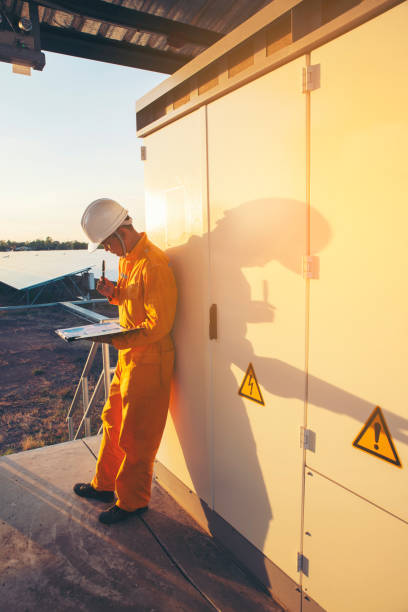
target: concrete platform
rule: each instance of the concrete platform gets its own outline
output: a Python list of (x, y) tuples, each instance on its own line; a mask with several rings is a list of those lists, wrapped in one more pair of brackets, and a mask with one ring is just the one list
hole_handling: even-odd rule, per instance
[[(121, 524), (105, 526), (98, 522), (97, 516), (108, 504), (79, 498), (72, 491), (73, 483), (89, 481), (93, 474), (99, 439), (95, 437), (0, 457), (0, 610), (10, 610), (14, 612), (71, 611), (101, 612), (105, 611), (198, 612), (211, 610), (257, 612), (282, 610), (216, 543), (162, 488), (155, 483), (149, 510), (142, 518), (136, 516)], [(174, 559), (179, 562), (202, 592), (212, 601), (213, 605), (183, 576), (157, 541), (156, 536)]]

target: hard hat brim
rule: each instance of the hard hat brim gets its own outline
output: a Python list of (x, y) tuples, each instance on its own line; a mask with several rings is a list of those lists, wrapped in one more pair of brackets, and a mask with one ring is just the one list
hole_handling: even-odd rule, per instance
[(98, 242), (98, 243), (89, 242), (88, 245), (88, 252), (92, 253), (92, 252), (96, 251), (99, 246), (102, 243)]

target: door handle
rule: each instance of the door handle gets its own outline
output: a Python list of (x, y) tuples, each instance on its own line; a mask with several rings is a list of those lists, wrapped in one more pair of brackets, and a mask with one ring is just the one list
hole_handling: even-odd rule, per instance
[(209, 312), (209, 336), (210, 340), (215, 339), (217, 339), (217, 305), (213, 303), (210, 307)]

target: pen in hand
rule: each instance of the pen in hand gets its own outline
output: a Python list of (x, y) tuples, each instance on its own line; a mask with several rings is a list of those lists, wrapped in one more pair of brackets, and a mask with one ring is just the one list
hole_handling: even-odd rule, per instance
[(115, 286), (114, 283), (105, 277), (105, 259), (102, 262), (102, 273), (96, 287), (97, 291), (107, 298), (112, 298), (114, 291)]

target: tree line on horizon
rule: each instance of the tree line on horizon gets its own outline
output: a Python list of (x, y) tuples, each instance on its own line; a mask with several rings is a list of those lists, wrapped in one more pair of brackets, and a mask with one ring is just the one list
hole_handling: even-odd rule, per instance
[(37, 239), (29, 241), (20, 241), (0, 240), (0, 251), (29, 250), (68, 250), (87, 249), (87, 243), (75, 240), (71, 241), (65, 241), (61, 242), (53, 239), (49, 236), (44, 239)]

